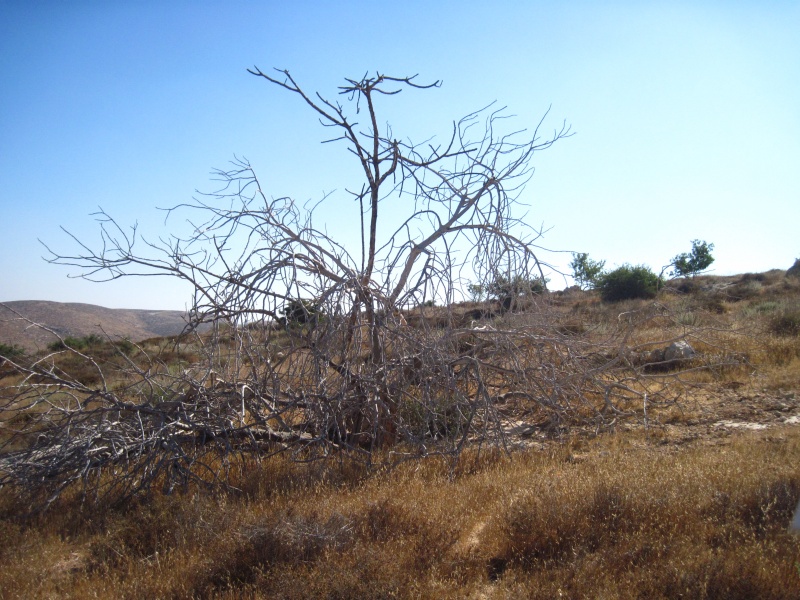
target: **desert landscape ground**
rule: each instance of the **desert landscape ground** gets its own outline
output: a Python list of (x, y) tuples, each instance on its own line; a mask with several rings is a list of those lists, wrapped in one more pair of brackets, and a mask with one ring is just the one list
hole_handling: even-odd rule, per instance
[[(800, 536), (788, 531), (800, 489), (800, 280), (781, 270), (727, 277), (701, 276), (669, 282), (654, 299), (603, 302), (595, 292), (575, 290), (537, 295), (514, 314), (501, 315), (491, 303), (470, 303), (404, 315), (403, 328), (422, 328), (446, 315), (478, 332), (530, 327), (542, 315), (569, 350), (599, 341), (627, 322), (617, 355), (595, 357), (599, 361), (620, 361), (614, 383), (631, 388), (607, 411), (586, 406), (556, 412), (511, 389), (491, 396), (492, 423), (503, 430), (492, 437), (471, 432), (459, 452), (435, 452), (460, 434), (441, 428), (425, 438), (426, 457), (418, 453), (401, 460), (403, 442), (374, 449), (370, 461), (358, 460), (359, 450), (310, 454), (300, 446), (270, 439), (267, 452), (206, 453), (204, 465), (225, 477), (224, 485), (209, 486), (201, 475), (176, 488), (166, 486), (164, 473), (134, 494), (94, 496), (84, 477), (73, 480), (42, 510), (30, 511), (36, 498), (7, 479), (0, 492), (0, 597), (5, 598), (736, 598), (800, 598)], [(203, 360), (201, 335), (195, 345), (171, 338), (151, 338), (120, 349), (108, 338), (72, 352), (67, 348), (14, 357), (14, 364), (45, 359), (65, 381), (80, 381), (75, 396), (98, 389), (133, 391), (104, 378), (127, 363), (176, 374)], [(37, 381), (6, 363), (0, 367), (3, 455), (19, 450), (13, 434), (33, 421), (12, 404), (21, 388)], [(299, 361), (305, 355), (278, 331), (269, 350), (282, 361)], [(663, 360), (663, 348), (676, 340), (689, 342), (696, 354), (676, 361)], [(108, 463), (98, 480), (114, 480), (125, 467)]]

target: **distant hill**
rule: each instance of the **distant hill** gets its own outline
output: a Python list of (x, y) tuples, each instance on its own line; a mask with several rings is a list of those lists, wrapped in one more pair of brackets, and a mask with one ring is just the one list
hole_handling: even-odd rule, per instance
[(107, 335), (116, 338), (126, 337), (134, 341), (180, 333), (186, 324), (186, 314), (180, 311), (156, 310), (114, 309), (82, 303), (63, 303), (47, 301), (13, 301), (0, 304), (0, 343), (19, 345), (30, 352), (45, 348), (57, 338), (54, 334), (25, 320), (45, 326), (62, 337), (71, 336), (80, 337), (91, 334)]

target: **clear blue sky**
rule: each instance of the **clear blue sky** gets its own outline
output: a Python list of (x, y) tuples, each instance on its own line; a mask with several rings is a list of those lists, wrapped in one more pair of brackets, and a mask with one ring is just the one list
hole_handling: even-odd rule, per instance
[[(524, 194), (531, 224), (551, 228), (542, 243), (555, 250), (586, 252), (612, 266), (629, 262), (659, 269), (697, 237), (714, 243), (718, 275), (788, 268), (800, 253), (800, 2), (524, 2), (520, 1), (292, 2), (64, 2), (0, 1), (0, 301), (31, 299), (94, 303), (111, 307), (184, 309), (189, 299), (187, 288), (152, 278), (94, 284), (66, 277), (76, 271), (44, 263), (38, 237), (65, 254), (76, 250), (60, 225), (90, 245), (98, 245), (98, 228), (90, 215), (99, 205), (125, 225), (136, 223), (147, 238), (162, 236), (181, 221), (165, 223), (157, 209), (190, 200), (195, 190), (211, 191), (210, 170), (225, 166), (235, 153), (251, 159), (271, 195), (310, 201), (347, 185), (344, 148), (318, 144), (327, 133), (295, 98), (246, 73), (249, 66), (288, 68), (307, 89), (332, 96), (344, 77), (361, 77), (366, 71), (444, 80), (441, 89), (392, 98), (383, 115), (399, 136), (447, 135), (451, 121), (494, 100), (510, 108), (521, 127), (532, 127), (552, 104), (547, 129), (566, 120), (577, 134), (536, 157), (536, 172)], [(333, 232), (359, 217), (344, 195), (326, 223)], [(566, 271), (570, 253), (545, 257)], [(554, 274), (556, 288), (565, 281)]]

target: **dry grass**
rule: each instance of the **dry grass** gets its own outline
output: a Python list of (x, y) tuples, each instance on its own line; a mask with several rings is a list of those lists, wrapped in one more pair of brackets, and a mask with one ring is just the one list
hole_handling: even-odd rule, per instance
[(528, 597), (554, 597), (560, 589), (574, 597), (657, 598), (691, 597), (728, 598), (789, 598), (800, 591), (800, 579), (794, 567), (800, 545), (785, 532), (800, 491), (800, 471), (796, 469), (797, 436), (792, 441), (741, 440), (729, 447), (696, 449), (675, 453), (628, 453), (590, 461), (592, 468), (588, 474), (586, 462), (569, 474), (557, 466), (544, 476), (538, 474), (496, 519), (497, 567), (510, 588), (524, 589)]
[[(7, 489), (0, 491), (0, 598), (610, 598), (800, 598), (800, 537), (786, 532), (800, 494), (800, 427), (788, 423), (800, 413), (800, 338), (792, 328), (800, 296), (800, 283), (771, 272), (730, 278), (699, 277), (659, 296), (658, 305), (637, 301), (608, 305), (585, 293), (561, 295), (519, 317), (534, 324), (537, 310), (557, 311), (560, 334), (590, 341), (603, 338), (628, 313), (642, 319), (631, 335), (630, 345), (646, 350), (688, 333), (699, 354), (686, 373), (650, 372), (651, 386), (672, 386), (676, 401), (650, 407), (645, 431), (641, 403), (622, 407), (635, 415), (606, 434), (580, 428), (516, 440), (528, 448), (506, 455), (467, 450), (456, 464), (438, 459), (406, 463), (390, 472), (369, 473), (356, 463), (331, 460), (304, 464), (287, 455), (229, 465), (236, 490), (212, 495), (190, 488), (170, 496), (153, 493), (116, 508), (84, 504), (77, 490), (48, 512), (24, 523), (15, 517), (22, 511)], [(170, 364), (186, 354), (153, 339), (143, 345)], [(511, 401), (498, 409), (510, 418), (535, 421), (531, 408)]]
[(125, 508), (85, 514), (75, 499), (27, 525), (2, 520), (0, 589), (3, 597), (193, 598), (198, 597), (306, 598), (506, 597), (537, 598), (568, 597), (648, 598), (787, 598), (800, 596), (800, 538), (785, 532), (800, 494), (800, 431), (788, 428), (748, 434), (713, 445), (665, 446), (632, 434), (600, 436), (509, 457), (467, 455), (458, 467), (431, 460), (366, 479), (353, 466), (331, 465), (302, 468), (288, 460), (249, 465), (240, 473), (242, 493), (212, 497), (198, 494), (152, 497)]

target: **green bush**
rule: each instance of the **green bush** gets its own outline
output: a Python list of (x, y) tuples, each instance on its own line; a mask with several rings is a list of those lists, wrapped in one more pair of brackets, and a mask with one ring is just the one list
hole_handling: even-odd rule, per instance
[(82, 340), (86, 347), (94, 347), (99, 346), (103, 344), (105, 340), (101, 336), (94, 334), (89, 334), (91, 335), (83, 336)]
[(126, 337), (113, 344), (117, 349), (124, 354), (130, 354), (134, 350), (135, 346), (131, 340)]
[(312, 300), (304, 299), (292, 299), (287, 302), (281, 311), (283, 315), (284, 324), (289, 325), (296, 325), (311, 324), (316, 325), (324, 314), (321, 308), (315, 304)]
[(613, 271), (606, 273), (599, 277), (596, 288), (604, 301), (613, 302), (629, 299), (642, 298), (652, 298), (656, 296), (661, 280), (651, 269), (643, 265), (633, 266), (626, 264)]
[(69, 348), (80, 351), (86, 350), (90, 348), (94, 348), (103, 345), (104, 339), (100, 336), (96, 334), (89, 334), (89, 335), (81, 337), (68, 336), (62, 340), (59, 340), (48, 345), (48, 349), (55, 352)]
[(25, 352), (24, 349), (15, 344), (9, 345), (4, 343), (0, 343), (0, 357), (9, 359), (13, 360), (20, 357), (24, 356)]
[(72, 336), (67, 336), (66, 338), (54, 342), (48, 345), (48, 350), (55, 352), (67, 349), (68, 347), (79, 350), (85, 348), (85, 346), (80, 338), (76, 338)]

